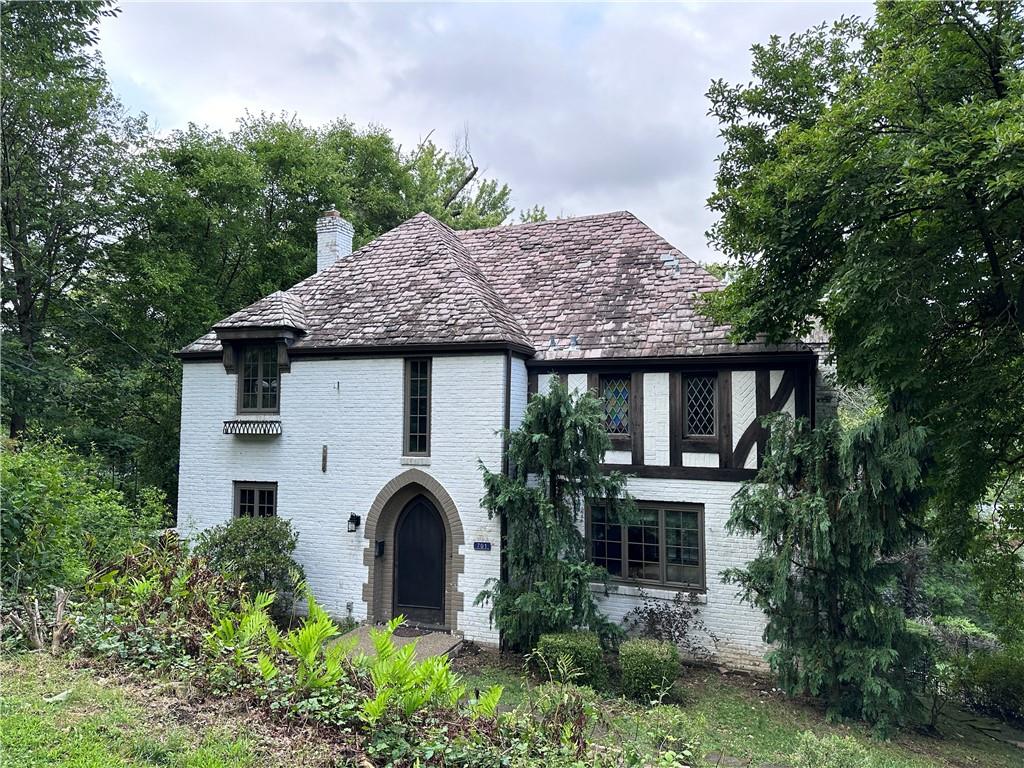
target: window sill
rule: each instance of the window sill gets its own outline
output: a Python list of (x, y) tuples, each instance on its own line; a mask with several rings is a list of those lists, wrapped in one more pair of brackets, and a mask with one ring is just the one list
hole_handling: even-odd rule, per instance
[(635, 584), (610, 581), (607, 585), (599, 583), (591, 583), (590, 587), (592, 592), (600, 594), (616, 595), (639, 598), (641, 589), (646, 596), (656, 599), (673, 600), (681, 592), (695, 593), (698, 604), (707, 604), (707, 598), (706, 589), (697, 587)]
[(428, 456), (401, 456), (401, 465), (408, 466), (430, 466), (431, 462), (431, 458)]

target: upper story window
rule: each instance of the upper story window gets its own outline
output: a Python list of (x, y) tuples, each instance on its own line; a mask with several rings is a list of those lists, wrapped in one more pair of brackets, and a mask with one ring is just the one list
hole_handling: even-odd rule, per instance
[(269, 482), (235, 482), (234, 487), (235, 492), (234, 501), (234, 517), (271, 517), (276, 515), (277, 491), (277, 483)]
[(248, 345), (241, 350), (241, 363), (239, 371), (238, 412), (279, 412), (280, 374), (278, 359), (278, 349), (276, 344)]
[(605, 408), (605, 423), (607, 432), (612, 436), (630, 434), (630, 412), (631, 378), (629, 374), (617, 374), (613, 375), (601, 375), (599, 380), (600, 392)]
[(611, 577), (665, 585), (703, 588), (705, 581), (705, 570), (702, 507), (690, 505), (671, 505), (660, 503), (638, 502), (638, 514), (626, 524), (610, 518), (602, 507), (595, 506), (589, 510), (588, 535), (591, 561), (607, 569)]
[(431, 361), (429, 358), (414, 358), (405, 360), (405, 429), (403, 453), (408, 456), (429, 456), (430, 450)]
[(684, 436), (689, 437), (714, 437), (716, 433), (716, 377), (712, 375), (686, 377), (684, 388), (684, 416), (683, 420)]

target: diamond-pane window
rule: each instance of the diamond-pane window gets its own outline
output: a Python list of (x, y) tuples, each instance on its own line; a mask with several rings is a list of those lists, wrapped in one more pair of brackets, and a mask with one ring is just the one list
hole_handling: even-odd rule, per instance
[(716, 435), (715, 426), (715, 384), (716, 380), (714, 376), (687, 377), (686, 384), (686, 402), (685, 431), (687, 436), (712, 436)]
[(601, 386), (601, 393), (605, 406), (605, 421), (607, 432), (614, 435), (627, 435), (630, 431), (630, 390), (631, 380), (629, 376), (602, 376), (600, 380)]

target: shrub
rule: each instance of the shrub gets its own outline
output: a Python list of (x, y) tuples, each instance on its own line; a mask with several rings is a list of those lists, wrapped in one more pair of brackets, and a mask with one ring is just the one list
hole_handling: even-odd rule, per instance
[(123, 493), (102, 479), (95, 461), (76, 453), (57, 439), (7, 443), (0, 457), (0, 485), (3, 489), (0, 517), (0, 538), (3, 542), (3, 556), (0, 568), (0, 583), (7, 593), (35, 592), (51, 585), (62, 586), (79, 584), (87, 578), (92, 566), (107, 563), (156, 530), (161, 524), (166, 511), (163, 495), (153, 489), (143, 489), (136, 504), (129, 502)]
[[(719, 639), (706, 625), (700, 617), (701, 603), (696, 592), (677, 592), (671, 601), (653, 597), (641, 588), (638, 592), (642, 602), (630, 611), (623, 619), (630, 633), (639, 633), (643, 636), (668, 642), (693, 659), (707, 662), (714, 657), (714, 649)], [(711, 642), (710, 648), (705, 639)]]
[(544, 634), (540, 636), (533, 656), (537, 666), (543, 667), (546, 673), (551, 679), (563, 682), (574, 681), (600, 690), (606, 683), (607, 675), (601, 643), (596, 633), (583, 631), (572, 632)]
[(658, 698), (660, 693), (670, 687), (678, 676), (680, 668), (680, 656), (677, 648), (672, 643), (646, 638), (639, 638), (626, 641), (620, 646), (619, 653), (623, 692), (628, 696), (641, 700)]
[(1005, 719), (1020, 721), (1024, 720), (1024, 647), (1017, 646), (1008, 648), (997, 652), (976, 654), (969, 663), (966, 674), (966, 696), (968, 701), (974, 708), (996, 715)]
[(249, 595), (253, 597), (262, 592), (273, 592), (276, 596), (272, 611), (279, 616), (290, 614), (296, 586), (303, 578), (303, 571), (293, 558), (298, 536), (288, 520), (277, 517), (254, 518), (242, 517), (202, 532), (197, 540), (196, 551), (208, 557), (212, 567), (241, 581)]
[(801, 734), (796, 751), (789, 757), (793, 768), (870, 768), (873, 764), (866, 749), (850, 736), (841, 737), (830, 735), (819, 738), (808, 730)]

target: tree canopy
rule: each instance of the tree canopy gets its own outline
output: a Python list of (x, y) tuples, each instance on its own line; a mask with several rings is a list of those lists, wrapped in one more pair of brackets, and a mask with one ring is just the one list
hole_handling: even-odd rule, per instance
[(730, 284), (706, 305), (717, 318), (733, 324), (737, 338), (800, 336), (818, 324), (829, 334), (841, 384), (869, 386), (881, 396), (898, 395), (914, 423), (928, 429), (932, 460), (926, 470), (934, 495), (934, 533), (949, 547), (964, 554), (982, 540), (981, 553), (1001, 552), (1001, 565), (1020, 573), (1020, 560), (1009, 552), (1021, 539), (1020, 505), (1003, 504), (997, 514), (987, 514), (977, 505), (989, 488), (1022, 473), (1024, 456), (1024, 5), (1014, 2), (879, 2), (872, 22), (849, 18), (753, 48), (753, 81), (743, 86), (716, 81), (708, 94), (725, 143), (709, 205), (721, 216), (708, 236), (730, 258)]

